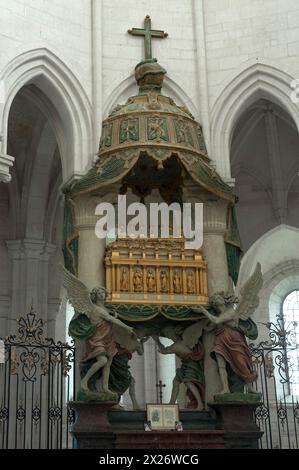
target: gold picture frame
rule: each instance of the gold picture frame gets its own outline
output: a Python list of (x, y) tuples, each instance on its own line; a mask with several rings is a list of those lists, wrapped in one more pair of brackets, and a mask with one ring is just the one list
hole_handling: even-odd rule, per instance
[(147, 421), (151, 423), (151, 428), (154, 432), (154, 430), (176, 430), (176, 424), (179, 420), (179, 409), (177, 404), (171, 405), (173, 404), (146, 404), (147, 414)]

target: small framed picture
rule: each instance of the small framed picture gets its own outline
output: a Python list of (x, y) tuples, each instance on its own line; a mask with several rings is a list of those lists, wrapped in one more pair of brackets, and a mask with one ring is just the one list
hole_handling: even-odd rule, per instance
[(177, 421), (175, 427), (176, 431), (180, 431), (179, 432), (183, 431), (183, 425), (181, 421)]
[(179, 420), (179, 412), (178, 405), (154, 404), (147, 404), (147, 420), (151, 422), (151, 430), (176, 430), (176, 424)]
[(144, 431), (152, 431), (151, 425), (151, 421), (145, 421), (144, 424)]

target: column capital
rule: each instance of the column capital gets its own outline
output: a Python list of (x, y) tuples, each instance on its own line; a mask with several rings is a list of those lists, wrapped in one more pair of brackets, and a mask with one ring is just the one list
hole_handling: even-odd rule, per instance
[(84, 195), (76, 197), (74, 201), (74, 206), (76, 221), (76, 226), (78, 230), (85, 229), (95, 229), (95, 226), (99, 218), (100, 217), (95, 214), (95, 210), (98, 204), (103, 203), (109, 203), (114, 205), (117, 203), (118, 191), (114, 189), (109, 188), (96, 195)]
[(15, 161), (14, 157), (0, 153), (0, 182), (9, 183), (11, 180), (11, 176), (9, 172), (10, 169), (13, 165), (14, 159)]
[(0, 295), (0, 303), (1, 307), (6, 308), (4, 309), (8, 309), (10, 305), (11, 299), (11, 297), (9, 296), (4, 295)]
[(77, 229), (87, 229), (94, 228), (96, 223), (95, 209), (97, 204), (95, 196), (85, 195), (76, 197), (74, 201), (75, 223)]
[(204, 203), (204, 214), (203, 218), (204, 222), (204, 234), (224, 234), (226, 230), (227, 226), (227, 202), (220, 200), (215, 201), (208, 201)]
[(44, 250), (42, 254), (42, 259), (47, 262), (48, 262), (51, 256), (56, 252), (57, 246), (54, 244), (47, 242), (46, 242), (44, 246)]
[(9, 254), (13, 260), (22, 259), (29, 259), (27, 258), (35, 259), (39, 259), (43, 260), (48, 261), (50, 257), (56, 250), (56, 245), (49, 243), (44, 240), (32, 239), (24, 239), (22, 240), (12, 240), (6, 241), (7, 248)]
[(23, 245), (22, 240), (10, 240), (5, 242), (10, 256), (13, 260), (23, 259), (24, 257), (24, 249)]
[(23, 240), (24, 250), (27, 260), (28, 258), (35, 259), (41, 259), (41, 257), (44, 252), (45, 244), (47, 243), (43, 240), (33, 239), (25, 239)]

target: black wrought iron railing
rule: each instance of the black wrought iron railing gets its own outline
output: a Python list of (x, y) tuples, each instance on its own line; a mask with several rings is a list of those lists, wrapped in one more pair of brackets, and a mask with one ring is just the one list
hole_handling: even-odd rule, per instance
[(32, 311), (23, 318), (17, 319), (18, 329), (17, 334), (4, 339), (4, 363), (0, 365), (0, 449), (13, 448), (17, 449), (46, 448), (52, 449), (72, 447), (72, 439), (69, 431), (74, 417), (73, 411), (68, 404), (75, 394), (75, 345), (55, 341), (44, 336), (44, 322), (36, 317), (36, 313)]
[(263, 399), (261, 404), (256, 410), (255, 415), (256, 421), (263, 433), (260, 443), (260, 448), (293, 448), (298, 449), (299, 415), (299, 408), (298, 397), (294, 392), (293, 384), (297, 382), (298, 364), (293, 363), (290, 359), (292, 356), (291, 352), (298, 350), (297, 337), (294, 333), (296, 325), (291, 322), (286, 325), (282, 314), (277, 314), (275, 322), (270, 322), (263, 324), (266, 328), (268, 338), (257, 344), (250, 344), (255, 369), (258, 374), (258, 378), (255, 384), (256, 390), (262, 393)]

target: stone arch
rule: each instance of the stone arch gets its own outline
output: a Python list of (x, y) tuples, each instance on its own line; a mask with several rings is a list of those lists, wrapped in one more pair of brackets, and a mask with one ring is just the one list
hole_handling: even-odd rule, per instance
[[(24, 238), (28, 230), (37, 225), (30, 220), (30, 214), (33, 209), (32, 196), (37, 197), (36, 191), (39, 187), (40, 196), (46, 196), (53, 162), (52, 158), (57, 150), (59, 169), (59, 187), (62, 183), (62, 163), (61, 152), (66, 149), (62, 125), (59, 115), (49, 99), (34, 85), (27, 85), (20, 89), (16, 95), (10, 108), (8, 123), (7, 146), (9, 153), (15, 156), (15, 163), (12, 169), (12, 178), (9, 188), (10, 197), (11, 235), (13, 239)], [(29, 133), (18, 139), (18, 134), (16, 130), (21, 121), (17, 121), (17, 127), (13, 125), (15, 118), (27, 119)], [(42, 175), (36, 176), (37, 155), (42, 152), (44, 156)], [(23, 157), (27, 159), (23, 172), (20, 168), (20, 158), (22, 154), (22, 146), (25, 153)], [(20, 111), (28, 112), (27, 106), (31, 107), (31, 115), (20, 115)], [(41, 216), (43, 211), (39, 210), (37, 219)], [(33, 114), (37, 117), (35, 121), (31, 121)], [(57, 189), (57, 194), (61, 196), (61, 192)], [(44, 172), (47, 167), (50, 172)], [(23, 106), (20, 108), (20, 101)], [(25, 151), (26, 144), (28, 147)]]
[[(124, 80), (118, 85), (114, 89), (110, 94), (104, 104), (103, 113), (103, 117), (107, 117), (114, 107), (118, 104), (124, 104), (129, 97), (138, 94), (138, 87), (135, 80), (134, 74), (132, 74)], [(196, 119), (200, 118), (199, 117), (198, 110), (190, 98), (176, 82), (167, 76), (166, 76), (163, 83), (162, 94), (173, 98), (176, 103), (181, 106), (185, 105)]]
[[(1, 151), (5, 155), (7, 151), (8, 118), (11, 105), (18, 91), (26, 85), (33, 84), (42, 91), (51, 103), (62, 124), (63, 142), (60, 149), (61, 153), (64, 183), (74, 175), (83, 173), (90, 162), (92, 151), (91, 144), (92, 140), (91, 105), (83, 87), (70, 69), (52, 52), (45, 48), (39, 48), (20, 54), (7, 64), (0, 76), (5, 88), (5, 102), (0, 115), (0, 131), (2, 135)], [(49, 111), (49, 118), (53, 117)]]
[(279, 263), (267, 271), (263, 273), (263, 286), (259, 295), (260, 299), (260, 303), (258, 308), (254, 315), (255, 321), (259, 322), (259, 342), (263, 340), (269, 340), (268, 335), (269, 333), (265, 325), (269, 322), (277, 323), (277, 319), (281, 312), (282, 305), (285, 298), (291, 291), (298, 289), (299, 285), (299, 259), (292, 258)]
[(261, 237), (251, 246), (242, 259), (238, 283), (238, 287), (243, 285), (253, 271), (257, 262), (261, 262), (263, 275), (264, 274), (277, 271), (277, 273), (282, 272), (282, 266), (299, 265), (299, 256), (298, 252), (299, 240), (299, 229), (291, 226), (283, 225), (279, 225), (266, 233)]
[[(299, 235), (299, 230), (293, 227), (281, 225), (263, 235), (260, 239), (255, 242), (245, 255), (242, 261), (237, 290), (239, 293), (241, 288), (252, 273), (257, 262), (261, 262), (263, 277), (263, 285), (259, 295), (260, 300), (258, 309), (254, 312), (254, 320), (258, 323), (259, 335), (258, 342), (269, 340), (269, 332), (266, 325), (269, 321), (277, 324), (277, 317), (280, 313), (283, 301), (287, 294), (293, 290), (298, 289), (299, 285), (299, 257), (298, 253)], [(279, 245), (280, 250), (275, 250), (275, 245)]]
[(230, 165), (230, 148), (233, 132), (238, 119), (249, 106), (259, 99), (264, 98), (278, 105), (282, 108), (291, 116), (299, 131), (299, 110), (295, 103), (292, 102), (290, 96), (292, 90), (290, 84), (294, 78), (290, 74), (278, 69), (274, 66), (259, 63), (255, 63), (244, 69), (227, 84), (221, 92), (213, 107), (211, 114), (211, 135), (213, 136), (212, 149), (212, 157), (215, 161), (218, 170), (224, 178), (231, 178)]
[(279, 266), (279, 269), (275, 268), (265, 275), (265, 287), (270, 294), (264, 300), (264, 302), (268, 303), (269, 311), (269, 320), (275, 322), (276, 316), (280, 314), (282, 305), (284, 300), (289, 293), (294, 290), (299, 289), (299, 260), (290, 260), (290, 261), (283, 263)]

